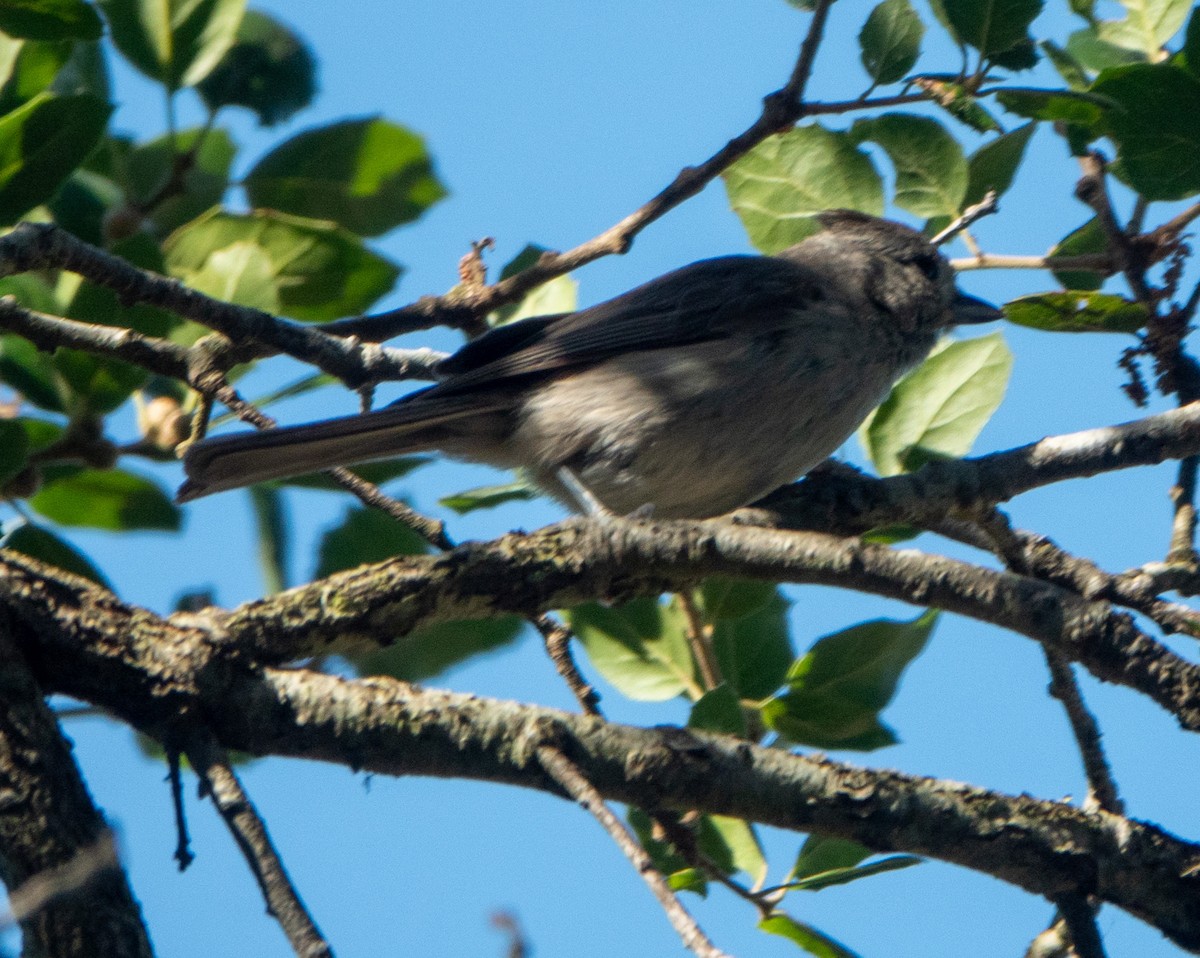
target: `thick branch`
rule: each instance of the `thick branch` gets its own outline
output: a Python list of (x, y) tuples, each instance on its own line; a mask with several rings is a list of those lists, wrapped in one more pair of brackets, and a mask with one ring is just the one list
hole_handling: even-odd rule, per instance
[[(901, 850), (937, 857), (999, 877), (1054, 900), (1071, 893), (1100, 897), (1152, 923), (1186, 948), (1200, 948), (1200, 849), (1147, 825), (1110, 814), (885, 771), (875, 772), (757, 747), (740, 740), (670, 728), (643, 730), (546, 709), (420, 689), (388, 679), (347, 680), (291, 669), (263, 669), (213, 620), (197, 615), (183, 628), (121, 602), (90, 583), (15, 556), (0, 560), (0, 597), (16, 621), (25, 652), (47, 690), (67, 693), (105, 707), (138, 728), (169, 737), (183, 723), (206, 722), (223, 745), (259, 754), (283, 754), (325, 760), (382, 773), (469, 777), (558, 791), (535, 757), (538, 748), (549, 743), (568, 757), (606, 800), (737, 816), (779, 827), (847, 836), (878, 850)], [(584, 532), (571, 526), (528, 542), (543, 554), (541, 572), (556, 578), (544, 555), (556, 544), (573, 557), (572, 539)], [(1020, 614), (1027, 597), (1012, 576), (996, 576), (994, 598)], [(434, 560), (433, 565), (458, 564), (465, 581), (479, 584), (477, 559), (461, 550)], [(365, 596), (354, 589), (326, 593), (341, 616), (352, 615)], [(708, 532), (709, 547), (670, 536), (674, 548), (720, 556), (721, 532)], [(1061, 617), (1045, 604), (1040, 610), (1050, 631)], [(577, 571), (585, 584), (593, 583), (595, 571), (582, 562)], [(300, 594), (293, 593), (299, 618), (309, 614)], [(1093, 632), (1087, 642), (1104, 647), (1105, 635)], [(501, 543), (520, 552), (520, 538)], [(786, 536), (797, 543), (818, 537)]]
[[(35, 637), (20, 634), (22, 626), (0, 610), (0, 793), (3, 797), (3, 812), (0, 816), (0, 879), (15, 893), (13, 911), (19, 917), (25, 940), (24, 953), (53, 956), (80, 954), (79, 941), (88, 942), (87, 953), (122, 958), (148, 958), (152, 951), (139, 909), (122, 871), (113, 865), (110, 833), (101, 815), (92, 802), (70, 750), (16, 644)], [(97, 857), (107, 847), (107, 856)]]

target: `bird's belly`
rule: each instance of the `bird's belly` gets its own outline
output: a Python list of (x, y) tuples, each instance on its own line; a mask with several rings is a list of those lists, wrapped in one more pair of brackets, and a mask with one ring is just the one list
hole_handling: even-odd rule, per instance
[(559, 470), (565, 466), (608, 510), (623, 515), (648, 506), (660, 517), (701, 517), (721, 514), (751, 502), (806, 472), (833, 453), (885, 394), (898, 370), (861, 365), (847, 377), (845, 357), (827, 357), (812, 349), (804, 362), (763, 360), (752, 380), (746, 382), (744, 357), (730, 356), (724, 343), (708, 343), (685, 352), (676, 350), (669, 366), (653, 352), (633, 354), (562, 379), (551, 387), (531, 395), (523, 410), (513, 440), (541, 483), (554, 490)]

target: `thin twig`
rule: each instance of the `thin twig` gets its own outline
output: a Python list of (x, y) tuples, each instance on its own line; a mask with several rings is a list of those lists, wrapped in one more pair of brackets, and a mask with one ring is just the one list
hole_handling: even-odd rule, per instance
[(1013, 255), (982, 253), (978, 255), (950, 259), (952, 266), (958, 271), (989, 269), (1033, 269), (1063, 271), (1087, 271), (1106, 276), (1114, 272), (1116, 267), (1110, 254), (1085, 254), (1066, 256)]
[[(1062, 703), (1074, 736), (1088, 784), (1090, 802), (1107, 812), (1124, 815), (1124, 807), (1102, 746), (1102, 736), (1095, 717), (1086, 706), (1069, 661), (1060, 651), (1043, 641), (1042, 646), (1051, 678), (1049, 693)], [(1032, 571), (1026, 559), (1027, 553), (1024, 540), (1012, 527), (1009, 517), (1001, 510), (995, 507), (981, 511), (978, 517), (979, 525), (994, 543), (993, 551), (1017, 575), (1030, 575)]]
[(200, 735), (188, 747), (188, 757), (203, 782), (204, 788), (224, 820), (260, 886), (270, 914), (276, 918), (297, 955), (303, 958), (328, 958), (333, 953), (294, 888), (261, 818), (236, 775), (224, 751), (207, 736)]
[(709, 691), (718, 687), (724, 680), (713, 648), (711, 631), (700, 608), (695, 599), (686, 589), (676, 593), (687, 622), (687, 638), (699, 671), (704, 690)]
[(542, 635), (547, 652), (557, 671), (567, 684), (585, 714), (602, 716), (599, 706), (600, 695), (595, 688), (584, 680), (576, 665), (570, 649), (571, 632), (548, 614), (529, 619)]
[(957, 234), (964, 231), (982, 217), (994, 214), (999, 211), (998, 200), (998, 195), (995, 190), (989, 189), (979, 202), (968, 207), (955, 219), (930, 239), (930, 243), (935, 246), (939, 246)]
[(646, 203), (593, 238), (564, 253), (547, 252), (525, 270), (493, 285), (477, 287), (460, 286), (442, 298), (426, 297), (413, 304), (384, 313), (338, 320), (321, 328), (337, 335), (359, 335), (374, 342), (438, 325), (463, 326), (473, 318), (520, 299), (532, 288), (602, 257), (626, 252), (639, 232), (689, 198), (697, 194), (728, 167), (767, 138), (786, 129), (804, 117), (821, 113), (840, 113), (911, 100), (848, 101), (836, 104), (805, 104), (803, 98), (832, 0), (818, 0), (795, 64), (784, 87), (764, 97), (761, 114), (746, 130), (734, 137), (702, 163), (682, 169), (672, 182)]
[[(379, 509), (410, 528), (436, 548), (446, 550), (453, 548), (454, 544), (446, 532), (444, 522), (424, 515), (401, 501), (384, 493), (379, 486), (364, 479), (345, 467), (334, 467), (324, 471), (340, 486), (353, 494), (366, 506)], [(233, 388), (225, 384), (216, 390), (215, 396), (241, 419), (260, 429), (275, 428), (276, 421), (240, 396)]]
[(193, 320), (225, 335), (236, 347), (237, 363), (282, 352), (313, 365), (355, 387), (367, 382), (432, 377), (427, 351), (394, 350), (340, 335), (330, 335), (317, 326), (292, 322), (253, 308), (239, 306), (207, 296), (174, 279), (135, 266), (114, 255), (84, 242), (51, 223), (21, 223), (0, 239), (0, 276), (46, 268), (65, 269), (115, 292), (123, 303), (145, 303)]
[(715, 946), (684, 907), (648, 855), (625, 826), (607, 807), (602, 796), (563, 752), (549, 745), (537, 747), (537, 758), (543, 769), (573, 799), (598, 820), (649, 887), (682, 940), (685, 947), (701, 958), (723, 958), (727, 954)]
[(1095, 717), (1087, 707), (1070, 664), (1062, 655), (1047, 646), (1042, 645), (1051, 677), (1050, 694), (1061, 702), (1068, 717), (1088, 782), (1089, 802), (1107, 812), (1123, 815), (1125, 810), (1102, 745), (1102, 735)]

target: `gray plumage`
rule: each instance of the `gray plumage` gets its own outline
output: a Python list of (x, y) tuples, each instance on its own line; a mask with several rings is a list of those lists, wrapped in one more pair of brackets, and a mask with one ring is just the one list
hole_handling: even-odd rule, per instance
[(571, 505), (580, 505), (560, 477), (565, 469), (609, 511), (623, 515), (648, 506), (660, 517), (706, 517), (747, 504), (805, 473), (833, 453), (882, 399), (898, 377), (926, 356), (941, 332), (956, 324), (998, 319), (997, 310), (956, 290), (952, 268), (920, 233), (895, 223), (846, 210), (821, 214), (823, 231), (773, 257), (727, 256), (693, 263), (606, 302), (574, 313), (533, 318), (488, 332), (439, 364), (440, 382), (374, 412), (300, 426), (213, 438), (193, 445), (183, 458), (188, 480), (179, 492), (179, 501), (258, 482), (427, 449), (504, 468), (524, 466), (546, 490)]

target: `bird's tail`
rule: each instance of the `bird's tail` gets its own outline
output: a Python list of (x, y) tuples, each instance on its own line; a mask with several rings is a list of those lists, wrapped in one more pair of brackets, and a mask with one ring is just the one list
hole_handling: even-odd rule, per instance
[(180, 503), (221, 491), (334, 467), (381, 459), (436, 447), (446, 422), (466, 416), (489, 411), (476, 395), (406, 399), (377, 411), (289, 427), (215, 437), (195, 443), (186, 451), (183, 461), (187, 479), (175, 496)]

